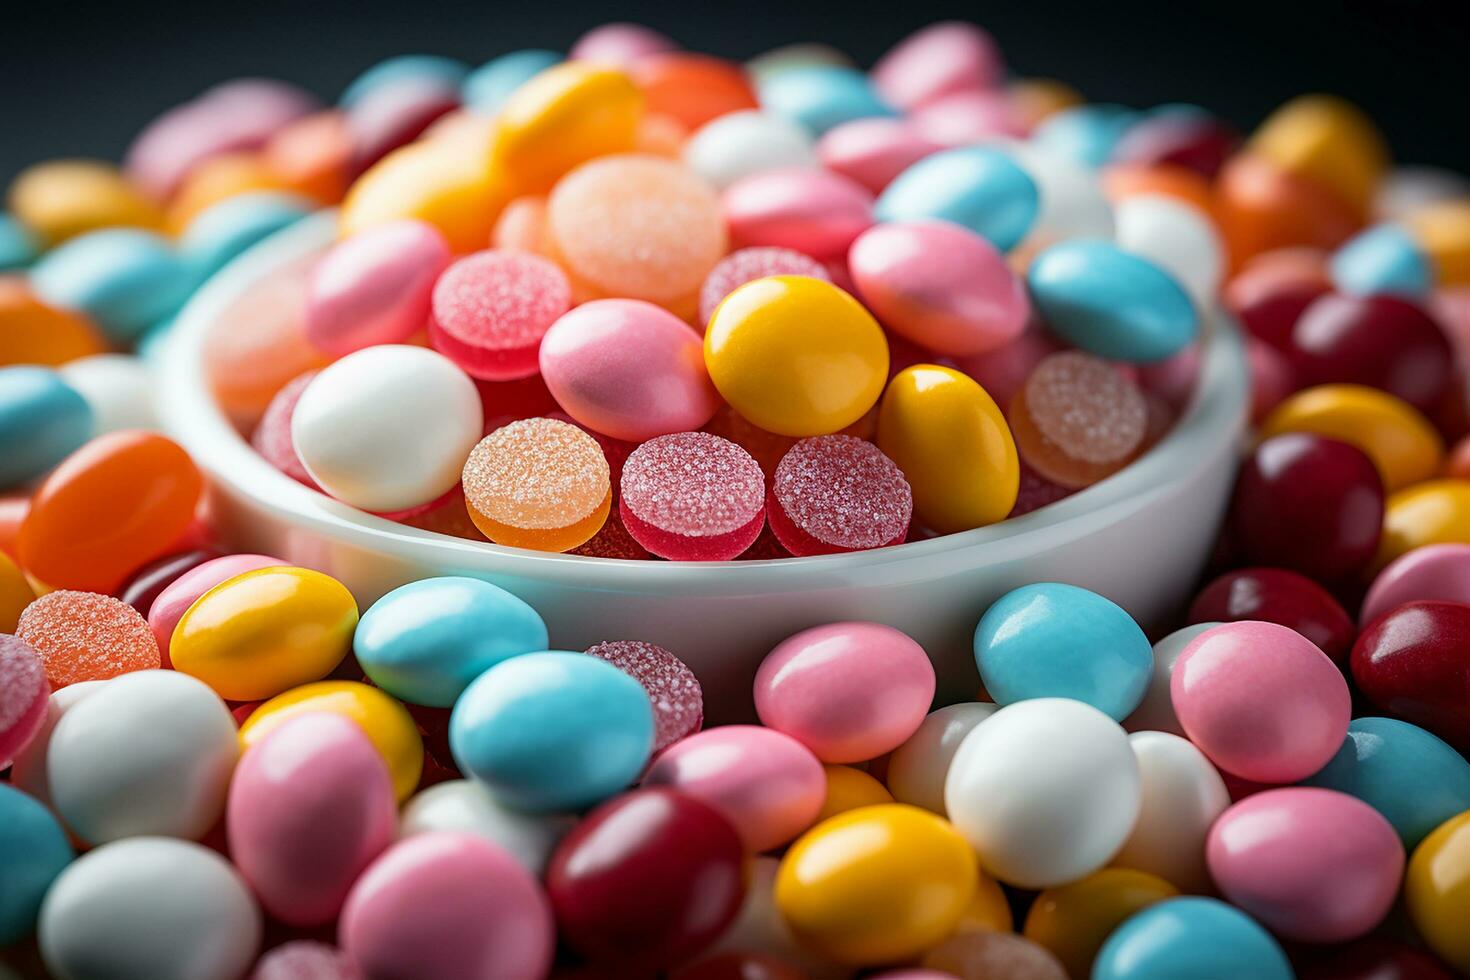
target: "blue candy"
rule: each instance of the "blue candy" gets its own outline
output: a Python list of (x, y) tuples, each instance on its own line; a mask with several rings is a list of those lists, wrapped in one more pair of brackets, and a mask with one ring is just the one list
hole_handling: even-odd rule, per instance
[(95, 415), (86, 400), (53, 370), (35, 366), (0, 367), (0, 488), (10, 488), (37, 478), (56, 465), (92, 437)]
[(40, 243), (30, 231), (16, 219), (7, 214), (0, 213), (0, 271), (14, 270), (25, 267), (35, 260), (40, 250)]
[(534, 609), (512, 594), (492, 584), (467, 577), (437, 577), (415, 582), (385, 594), (362, 616), (354, 637), (354, 651), (361, 666), (376, 685), (408, 703), (450, 708), (473, 680), (490, 668), (511, 657), (547, 649), (548, 635), (544, 622)]
[(1049, 116), (1037, 127), (1031, 141), (1041, 147), (1089, 168), (1099, 168), (1108, 162), (1118, 141), (1129, 128), (1140, 119), (1140, 113), (1126, 107), (1109, 104), (1093, 104), (1067, 108)]
[(136, 229), (112, 228), (81, 235), (48, 252), (31, 270), (31, 286), (46, 302), (87, 312), (113, 342), (130, 343), (151, 325), (175, 312), (187, 298), (197, 280), (189, 266), (164, 237), (155, 233)]
[(1449, 818), (1470, 809), (1470, 763), (1440, 738), (1413, 724), (1380, 716), (1355, 719), (1349, 724), (1348, 737), (1333, 759), (1319, 772), (1303, 781), (1302, 785), (1331, 789), (1355, 796), (1378, 810), (1395, 827), (1407, 850), (1412, 850), (1422, 839)]
[(1214, 898), (1182, 897), (1159, 902), (1133, 915), (1113, 931), (1101, 948), (1092, 968), (1091, 980), (1246, 980), (1293, 980), (1294, 974), (1286, 955), (1276, 940), (1247, 914)]
[(344, 91), (338, 103), (348, 109), (361, 100), (371, 91), (381, 86), (406, 81), (420, 81), (443, 84), (446, 88), (457, 90), (469, 72), (468, 66), (455, 59), (434, 55), (401, 55), (380, 62), (359, 75)]
[(483, 115), (494, 115), (513, 92), (532, 77), (562, 61), (562, 55), (552, 51), (540, 49), (526, 49), (505, 54), (490, 61), (470, 73), (461, 86), (461, 100), (466, 108)]
[(1199, 322), (1195, 306), (1182, 286), (1169, 274), (1150, 261), (1124, 251), (1110, 243), (1098, 241), (1068, 241), (1050, 247), (1035, 258), (1026, 274), (1033, 304), (1052, 332), (1079, 348), (1105, 358), (1138, 363), (1161, 361), (1182, 350), (1197, 336)]
[(75, 855), (60, 824), (46, 807), (30, 796), (4, 783), (0, 783), (0, 943), (1, 949), (30, 935), (34, 930), (42, 901), (51, 883), (73, 859)]
[(1395, 224), (1380, 224), (1359, 234), (1341, 246), (1332, 258), (1330, 265), (1331, 279), (1339, 291), (1353, 295), (1395, 294), (1412, 298), (1423, 298), (1433, 290), (1434, 278), (1429, 260), (1406, 230)]
[(199, 280), (209, 277), (252, 246), (311, 213), (313, 208), (310, 202), (298, 196), (279, 192), (258, 192), (236, 195), (211, 206), (192, 220), (179, 242), (180, 251), (192, 266)]
[(863, 118), (895, 116), (895, 110), (880, 99), (872, 87), (866, 74), (854, 68), (829, 65), (811, 65), (783, 71), (759, 82), (759, 100), (762, 107), (778, 115), (798, 123), (818, 135), (843, 123)]
[(594, 804), (629, 786), (643, 770), (653, 746), (654, 718), (649, 698), (640, 683), (609, 663), (585, 654), (552, 651), (523, 654), (501, 662), (473, 681), (453, 707), (449, 732), (452, 754), (461, 770), (489, 785), (508, 806), (536, 812), (575, 810)]
[(1033, 698), (1060, 697), (1085, 702), (1121, 722), (1142, 700), (1153, 670), (1153, 650), (1146, 636), (1128, 613), (1108, 599), (1086, 589), (1059, 583), (1041, 583), (1018, 588), (1001, 597), (988, 609), (976, 627), (973, 649), (985, 688), (997, 704), (1006, 705)]
[(1008, 251), (1023, 240), (1035, 222), (1041, 200), (1035, 182), (1009, 155), (998, 149), (986, 147), (964, 147), (932, 154), (909, 167), (890, 183), (876, 202), (875, 215), (881, 222), (942, 219), (966, 227), (985, 238), (1000, 251)]

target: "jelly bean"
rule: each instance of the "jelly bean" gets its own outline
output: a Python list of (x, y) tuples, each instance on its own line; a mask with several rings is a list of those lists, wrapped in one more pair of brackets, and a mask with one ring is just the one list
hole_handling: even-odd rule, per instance
[[(159, 596), (182, 576), (200, 566), (221, 557), (219, 553), (209, 548), (202, 547), (165, 556), (145, 566), (132, 576), (118, 591), (118, 597), (146, 617), (150, 615), (152, 609)], [(161, 653), (169, 636), (164, 636), (160, 642)]]
[(15, 634), (39, 653), (45, 665), (47, 679), (53, 690), (83, 681), (108, 679), (128, 672), (156, 669), (160, 664), (158, 648), (144, 620), (132, 607), (110, 596), (93, 593), (62, 590), (49, 592), (28, 605), (19, 618)]
[(1412, 234), (1429, 259), (1438, 283), (1451, 286), (1470, 283), (1470, 209), (1461, 199), (1434, 205), (1411, 216), (1408, 221)]
[(893, 795), (875, 778), (862, 770), (849, 766), (827, 764), (822, 766), (825, 778), (825, 797), (812, 824), (819, 823), (839, 814), (862, 808), (895, 802)]
[(33, 932), (46, 893), (53, 882), (73, 860), (74, 854), (64, 830), (46, 807), (30, 796), (8, 785), (0, 785), (0, 854), (4, 855), (7, 871), (7, 887), (0, 899), (0, 944), (10, 946), (23, 940)]
[(435, 500), (459, 483), (460, 469), (482, 432), (483, 415), (478, 394), (470, 379), (447, 357), (421, 348), (387, 345), (358, 350), (321, 371), (304, 390), (291, 418), (294, 447), (312, 478), (330, 495), (362, 509), (385, 512), (410, 508)]
[[(1105, 940), (1118, 926), (1135, 913), (1179, 894), (1174, 886), (1153, 874), (1125, 868), (1107, 868), (1067, 885), (1048, 889), (1039, 894), (1028, 912), (1023, 929), (1025, 937), (1056, 956), (1069, 976), (1084, 980), (1091, 975), (1092, 963)], [(925, 962), (936, 966), (932, 952)]]
[(1139, 195), (1120, 202), (1116, 210), (1116, 232), (1118, 245), (1124, 250), (1152, 261), (1174, 277), (1179, 284), (1184, 286), (1202, 314), (1213, 310), (1224, 271), (1225, 259), (1223, 246), (1208, 216), (1185, 202), (1159, 195)]
[(884, 395), (879, 416), (877, 442), (881, 450), (898, 464), (913, 489), (915, 516), (920, 523), (942, 533), (953, 533), (1002, 521), (1014, 505), (1019, 484), (1019, 464), (1015, 444), (1001, 412), (984, 389), (968, 377), (950, 368), (926, 364), (907, 368), (893, 378)]
[(627, 65), (640, 58), (677, 50), (677, 43), (657, 30), (629, 22), (612, 22), (595, 27), (584, 34), (572, 45), (568, 57), (574, 60), (601, 62), (616, 65)]
[(1421, 411), (1430, 412), (1442, 399), (1451, 375), (1451, 349), (1441, 327), (1423, 309), (1406, 299), (1384, 295), (1357, 297), (1332, 295), (1320, 298), (1305, 310), (1292, 331), (1290, 352), (1298, 375), (1305, 384), (1352, 383), (1381, 389), (1399, 397)]
[(1228, 900), (1255, 916), (1280, 936), (1302, 942), (1341, 942), (1364, 935), (1382, 921), (1393, 904), (1404, 868), (1404, 850), (1388, 820), (1367, 804), (1346, 794), (1320, 788), (1289, 788), (1264, 791), (1237, 803), (1219, 817), (1211, 830), (1206, 852), (1212, 877)]
[(1166, 732), (1138, 731), (1128, 737), (1138, 764), (1141, 781), (1141, 801), (1139, 817), (1125, 843), (1111, 859), (1113, 867), (1136, 869), (1159, 877), (1180, 890), (1197, 893), (1213, 891), (1205, 856), (1205, 844), (1210, 828), (1231, 802), (1222, 778), (1203, 754), (1184, 738)]
[(999, 48), (989, 34), (972, 24), (959, 21), (947, 21), (934, 24), (912, 34), (882, 57), (872, 70), (873, 83), (878, 92), (893, 105), (908, 111), (949, 94), (994, 87), (1004, 78), (1005, 70)]
[(732, 241), (737, 247), (774, 246), (792, 249), (824, 262), (842, 259), (858, 235), (873, 225), (873, 197), (865, 187), (840, 174), (819, 169), (789, 168), (756, 172), (727, 185), (720, 201)]
[(1034, 180), (1009, 156), (996, 148), (980, 146), (953, 149), (927, 156), (895, 177), (876, 201), (875, 214), (883, 222), (940, 219), (956, 223), (984, 237), (997, 249), (1006, 253), (1022, 241), (1032, 229), (1039, 212), (1039, 194)]
[(76, 359), (106, 351), (106, 342), (87, 318), (79, 313), (48, 305), (36, 296), (19, 277), (0, 276), (0, 367), (19, 364), (30, 364), (56, 367)]
[(1396, 294), (1411, 297), (1427, 297), (1433, 286), (1433, 273), (1428, 260), (1404, 228), (1394, 224), (1380, 224), (1358, 235), (1343, 245), (1333, 257), (1331, 268), (1334, 285), (1343, 292), (1354, 295)]
[(742, 248), (721, 259), (710, 272), (700, 290), (699, 307), (699, 325), (707, 324), (722, 301), (731, 293), (741, 286), (756, 279), (782, 275), (807, 277), (831, 282), (831, 277), (824, 266), (809, 256), (791, 249), (775, 246)]
[(677, 742), (698, 732), (703, 723), (704, 711), (703, 693), (698, 680), (690, 668), (670, 652), (658, 646), (640, 641), (618, 640), (599, 643), (585, 651), (590, 655), (604, 660), (631, 676), (643, 686), (654, 710), (655, 732), (653, 751), (656, 755)]
[(795, 634), (776, 646), (763, 660), (756, 674), (754, 690), (755, 708), (764, 725), (788, 734), (808, 747), (825, 763), (848, 763), (874, 758), (901, 745), (921, 725), (934, 695), (935, 671), (922, 647), (900, 631), (877, 623), (845, 622), (812, 628)]
[(82, 394), (54, 370), (33, 366), (0, 367), (0, 487), (19, 486), (41, 476), (62, 461), (91, 437), (95, 424), (94, 412)]
[(1383, 532), (1375, 565), (1380, 567), (1397, 558), (1426, 545), (1452, 543), (1470, 543), (1470, 481), (1449, 479), (1429, 481), (1399, 490), (1390, 495), (1386, 504)]
[(542, 49), (524, 49), (500, 55), (470, 72), (463, 80), (460, 89), (461, 99), (465, 107), (478, 114), (493, 116), (517, 89), (543, 71), (561, 62), (563, 57), (558, 53)]
[(21, 172), (12, 183), (8, 193), (10, 207), (16, 218), (47, 246), (54, 246), (76, 236), (109, 227), (159, 228), (163, 214), (126, 177), (110, 164), (89, 160), (60, 160), (35, 165)]
[(1329, 948), (1326, 954), (1300, 965), (1298, 975), (1303, 980), (1370, 980), (1375, 977), (1408, 980), (1452, 980), (1452, 974), (1436, 957), (1416, 946), (1412, 946), (1403, 940), (1375, 934), (1354, 942)]
[(357, 967), (343, 951), (325, 943), (305, 939), (289, 941), (264, 953), (256, 963), (249, 980), (349, 980), (357, 980), (361, 975)]
[(1163, 901), (1132, 916), (1110, 935), (1095, 960), (1093, 971), (1094, 980), (1123, 980), (1130, 977), (1165, 976), (1182, 980), (1204, 980), (1228, 976), (1249, 976), (1265, 980), (1290, 980), (1295, 975), (1285, 953), (1271, 935), (1246, 914), (1216, 899), (1187, 897)]
[(312, 713), (288, 719), (256, 743), (241, 759), (230, 784), (227, 818), (230, 856), (270, 916), (291, 925), (312, 926), (335, 920), (354, 880), (396, 836), (396, 804), (386, 765), (362, 730), (340, 714)]
[(1421, 600), (1443, 600), (1470, 603), (1470, 578), (1466, 575), (1470, 566), (1470, 545), (1453, 543), (1421, 546), (1409, 551), (1386, 566), (1374, 579), (1363, 601), (1358, 622), (1360, 626), (1366, 627), (1382, 615), (1412, 601)]
[(773, 170), (809, 168), (818, 164), (812, 138), (802, 126), (780, 115), (755, 109), (747, 109), (722, 115), (697, 128), (682, 150), (682, 160), (687, 167), (712, 186), (721, 190), (746, 177)]
[(0, 271), (20, 270), (31, 264), (40, 253), (42, 244), (32, 231), (8, 213), (0, 212)]
[[(533, 980), (547, 975), (554, 952), (553, 924), (546, 896), (532, 876), (499, 847), (471, 834), (443, 831), (410, 836), (389, 848), (358, 878), (346, 900), (338, 929), (343, 950), (369, 976), (427, 975), (464, 977), (468, 980)], [(425, 902), (424, 895), (436, 895), (435, 902)]]
[(759, 100), (762, 108), (799, 124), (818, 136), (839, 125), (857, 119), (895, 115), (894, 109), (880, 98), (865, 75), (856, 69), (835, 65), (804, 65), (769, 75), (759, 81)]
[(1470, 713), (1460, 693), (1464, 666), (1464, 638), (1470, 634), (1470, 606), (1456, 602), (1423, 600), (1406, 603), (1377, 618), (1361, 632), (1351, 654), (1352, 675), (1361, 694), (1380, 710), (1423, 727), (1462, 750), (1470, 744)]
[(1108, 361), (1077, 351), (1063, 351), (1043, 358), (1011, 400), (1008, 415), (1017, 450), (1028, 466), (1044, 479), (1068, 489), (1082, 489), (1118, 471), (1143, 450), (1148, 427), (1148, 404), (1141, 390)]
[(875, 548), (904, 542), (912, 512), (912, 492), (901, 471), (871, 443), (853, 436), (835, 435), (803, 440), (785, 454), (773, 475), (767, 508), (773, 532), (784, 547), (795, 555), (824, 554)]
[(1285, 432), (1307, 432), (1356, 445), (1373, 460), (1388, 493), (1433, 477), (1439, 470), (1444, 451), (1442, 439), (1425, 418), (1411, 406), (1390, 394), (1359, 385), (1335, 384), (1308, 388), (1284, 400), (1262, 423), (1260, 434), (1264, 439)]
[(13, 636), (0, 634), (0, 677), (4, 682), (0, 695), (0, 766), (7, 767), (16, 756), (23, 752), (40, 730), (47, 716), (49, 690), (43, 663), (39, 655), (27, 643)]
[(941, 815), (945, 814), (945, 782), (954, 756), (969, 732), (1000, 709), (998, 705), (982, 702), (950, 705), (931, 712), (909, 738), (891, 752), (888, 763), (886, 778), (887, 787), (897, 801), (917, 806)]
[[(222, 701), (203, 683), (173, 671), (145, 670), (118, 677), (66, 710), (52, 731), (47, 748), (49, 791), (58, 813), (75, 834), (93, 844), (148, 834), (198, 839), (204, 836), (224, 812), (226, 792), (239, 752), (233, 720)], [(139, 738), (137, 734), (147, 728), (155, 737)]]
[(1067, 157), (1030, 143), (1007, 143), (1003, 148), (1025, 172), (1036, 186), (1039, 198), (1037, 215), (1021, 247), (1023, 253), (1060, 241), (1078, 238), (1112, 239), (1115, 231), (1114, 207), (1109, 202), (1097, 174)]
[(500, 847), (536, 877), (541, 875), (556, 844), (574, 824), (573, 818), (525, 813), (506, 806), (483, 784), (472, 780), (454, 779), (424, 789), (408, 800), (403, 809), (400, 824), (400, 836), (405, 837), (432, 832), (449, 831), (474, 834)]
[(538, 347), (553, 322), (571, 307), (571, 287), (565, 274), (555, 264), (535, 255), (489, 250), (458, 259), (433, 282), (429, 342), (472, 377), (489, 380), (515, 380), (535, 374)]
[(1193, 624), (1256, 621), (1274, 623), (1287, 627), (1307, 638), (1340, 667), (1345, 667), (1357, 633), (1352, 620), (1332, 595), (1308, 578), (1284, 569), (1270, 568), (1248, 568), (1227, 573), (1214, 580), (1196, 596), (1189, 609), (1188, 618)]
[(254, 245), (305, 216), (311, 209), (311, 202), (299, 196), (275, 191), (261, 191), (232, 196), (202, 211), (190, 222), (179, 242), (179, 250), (201, 279), (212, 275)]
[(0, 633), (15, 633), (22, 612), (35, 598), (35, 594), (24, 573), (7, 554), (0, 550)]
[(280, 178), (285, 191), (301, 195), (321, 205), (338, 204), (346, 193), (353, 152), (345, 114), (331, 110), (311, 114), (289, 123), (273, 134), (263, 149), (263, 159), (270, 171)]
[(879, 117), (851, 121), (836, 127), (824, 134), (817, 146), (817, 155), (823, 167), (857, 182), (874, 194), (879, 194), (902, 172), (925, 157), (944, 147), (921, 133), (907, 120)]
[(1238, 146), (1241, 137), (1233, 128), (1216, 118), (1191, 106), (1161, 107), (1149, 113), (1128, 128), (1115, 143), (1111, 156), (1113, 162), (1151, 166), (1164, 165), (1184, 167), (1212, 179)]
[(927, 980), (931, 977), (957, 977), (963, 980), (983, 980), (988, 977), (1002, 975), (1020, 980), (1063, 980), (1069, 975), (1060, 960), (1043, 946), (1023, 937), (1007, 932), (984, 931), (980, 932), (963, 932), (950, 938), (929, 950), (922, 959), (923, 966), (939, 972), (920, 971), (886, 974), (881, 976), (913, 980)]
[(430, 296), (436, 279), (449, 262), (449, 247), (437, 229), (421, 221), (404, 220), (377, 225), (336, 244), (313, 266), (308, 285), (305, 329), (307, 340), (325, 353), (341, 356), (372, 345), (402, 343), (423, 328), (429, 317)]
[[(1057, 698), (1036, 698), (1002, 708), (967, 735), (951, 762), (945, 789), (946, 810), (957, 829), (976, 850), (983, 868), (1002, 881), (1026, 888), (1043, 888), (1074, 881), (1101, 868), (1127, 839), (1140, 810), (1140, 769), (1123, 730), (1104, 714), (1081, 702)], [(1010, 801), (1005, 809), (992, 806), (1000, 793)]]
[(1099, 168), (1113, 157), (1116, 147), (1124, 135), (1140, 119), (1137, 111), (1115, 104), (1087, 104), (1067, 108), (1053, 114), (1038, 125), (1032, 136), (1034, 144), (1089, 168)]
[(706, 432), (684, 432), (657, 437), (643, 444), (628, 457), (623, 470), (618, 514), (629, 533), (650, 552), (673, 560), (726, 561), (747, 550), (765, 524), (765, 494), (763, 474), (755, 460), (736, 444)]
[(485, 246), (500, 210), (511, 194), (495, 171), (487, 169), (480, 154), (428, 143), (409, 145), (389, 154), (354, 181), (343, 202), (339, 221), (344, 238), (376, 225), (407, 219), (420, 220), (436, 228), (455, 253), (469, 253)]
[(80, 311), (93, 320), (112, 342), (123, 343), (135, 340), (147, 327), (177, 311), (197, 281), (188, 264), (162, 236), (145, 230), (115, 228), (86, 233), (49, 252), (32, 269), (30, 282), (38, 297), (48, 303)]
[(276, 727), (294, 716), (317, 711), (335, 713), (347, 717), (363, 729), (388, 766), (396, 798), (401, 802), (410, 795), (419, 781), (424, 755), (421, 738), (410, 715), (399, 702), (373, 687), (351, 681), (322, 681), (295, 688), (268, 700), (255, 709), (243, 723), (239, 732), (239, 742), (246, 751)]
[(1287, 171), (1318, 183), (1338, 195), (1360, 213), (1366, 211), (1373, 192), (1387, 167), (1388, 153), (1381, 136), (1370, 120), (1349, 102), (1329, 96), (1315, 95), (1295, 98), (1277, 109), (1252, 135), (1248, 149)]
[(1242, 152), (1228, 160), (1217, 176), (1215, 202), (1219, 228), (1236, 267), (1252, 257), (1275, 249), (1303, 245), (1329, 249), (1337, 247), (1360, 228), (1360, 219), (1350, 205), (1331, 190), (1284, 170), (1256, 153)]
[(198, 843), (144, 835), (106, 845), (79, 857), (55, 880), (42, 905), (39, 926), (40, 949), (48, 969), (59, 977), (88, 978), (107, 974), (163, 980), (233, 980), (244, 974), (255, 958), (261, 935), (261, 915), (243, 881), (225, 858)]
[(549, 191), (561, 176), (583, 162), (606, 155), (627, 152), (634, 147), (638, 120), (643, 110), (643, 98), (628, 75), (612, 67), (590, 63), (567, 62), (542, 71), (511, 94), (501, 108), (493, 158), (523, 193)]
[(1154, 666), (1151, 648), (1142, 630), (1122, 608), (1095, 592), (1055, 582), (1023, 586), (1000, 597), (983, 615), (974, 633), (974, 654), (985, 688), (1001, 706), (1032, 698), (1069, 698), (1087, 703), (1120, 722), (1139, 705)]
[(1050, 329), (1082, 349), (1109, 359), (1137, 362), (1156, 362), (1175, 354), (1193, 340), (1198, 330), (1198, 316), (1188, 295), (1172, 276), (1155, 264), (1103, 241), (1059, 243), (1036, 256), (1027, 274), (1033, 304)]
[(60, 376), (70, 387), (82, 395), (92, 409), (94, 435), (128, 429), (157, 429), (158, 424), (153, 405), (154, 385), (149, 365), (140, 358), (123, 354), (97, 354), (75, 359), (60, 368)]
[(778, 874), (774, 899), (784, 919), (802, 944), (844, 964), (873, 965), (911, 958), (947, 936), (957, 924), (975, 888), (977, 873), (974, 856), (962, 837), (944, 820), (913, 806), (890, 804), (859, 809), (831, 818), (808, 831), (786, 852)]
[(1447, 820), (1426, 837), (1415, 849), (1410, 860), (1404, 885), (1405, 902), (1410, 919), (1431, 950), (1457, 971), (1470, 970), (1470, 939), (1461, 926), (1465, 912), (1470, 908), (1470, 828), (1470, 815), (1462, 813)]
[(915, 110), (909, 118), (914, 130), (923, 138), (945, 147), (967, 146), (1000, 137), (1019, 137), (1025, 133), (1009, 99), (1003, 92), (972, 90), (944, 96)]
[[(209, 558), (185, 571), (162, 589), (148, 610), (148, 622), (159, 649), (165, 657), (169, 657), (172, 638), (180, 621), (197, 600), (220, 584), (249, 572), (284, 565), (280, 559), (252, 553)], [(296, 569), (292, 574), (301, 573), (304, 579), (318, 574)], [(289, 586), (293, 581), (286, 579), (275, 583)], [(276, 624), (290, 628), (288, 623)], [(290, 608), (289, 600), (284, 608)]]

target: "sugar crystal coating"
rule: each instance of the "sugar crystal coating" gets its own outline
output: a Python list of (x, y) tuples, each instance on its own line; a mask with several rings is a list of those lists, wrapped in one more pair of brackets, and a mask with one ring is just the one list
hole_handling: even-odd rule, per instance
[(320, 489), (307, 471), (296, 450), (291, 435), (291, 421), (296, 406), (306, 388), (319, 372), (313, 369), (291, 380), (274, 396), (252, 435), (251, 442), (259, 454), (284, 474), (313, 489)]
[(722, 535), (741, 528), (759, 514), (764, 502), (764, 479), (759, 466), (749, 454), (735, 444), (709, 433), (688, 431), (659, 437), (642, 444), (625, 461), (621, 490), (624, 501), (639, 519), (671, 534), (694, 537)]
[(656, 645), (640, 641), (623, 640), (602, 642), (588, 649), (587, 653), (605, 660), (639, 681), (648, 694), (654, 711), (655, 723), (654, 754), (701, 729), (703, 718), (703, 691), (692, 670), (671, 652)]
[[(463, 491), (473, 519), (477, 514), (491, 521), (491, 527), (475, 521), (491, 539), (506, 543), (503, 530), (546, 532), (571, 528), (605, 510), (610, 501), (610, 473), (606, 457), (597, 442), (579, 427), (550, 418), (532, 418), (510, 423), (487, 436), (472, 450), (463, 470)], [(593, 535), (598, 527), (592, 527), (583, 538), (566, 545), (573, 548)]]
[(63, 590), (49, 593), (30, 604), (22, 614), (16, 634), (39, 654), (44, 664), (46, 676), (53, 690), (83, 681), (108, 679), (128, 672), (160, 668), (161, 659), (157, 643), (146, 621), (134, 608), (111, 596), (95, 593)]
[(312, 940), (295, 940), (277, 947), (262, 955), (249, 980), (361, 980), (363, 974), (344, 952), (328, 944)]
[(851, 436), (833, 435), (805, 439), (797, 443), (777, 466), (770, 495), (777, 506), (771, 510), (772, 529), (780, 541), (795, 554), (815, 554), (873, 548), (903, 542), (913, 510), (912, 490), (900, 469), (872, 443)]
[(1121, 468), (1141, 446), (1148, 428), (1148, 406), (1139, 388), (1110, 362), (1078, 351), (1065, 351), (1047, 356), (1038, 364), (1014, 399), (1010, 416), (1019, 452), (1040, 475), (1060, 485), (1074, 488), (1089, 485)]
[(741, 248), (720, 260), (706, 278), (700, 291), (700, 323), (707, 323), (720, 302), (738, 287), (756, 279), (777, 275), (800, 275), (831, 281), (831, 277), (824, 266), (813, 258), (795, 250), (777, 246)]
[(457, 260), (440, 276), (434, 287), (429, 331), (432, 345), (477, 378), (507, 380), (531, 376), (536, 372), (536, 352), (541, 339), (551, 324), (571, 307), (571, 288), (565, 274), (552, 261), (522, 252), (487, 250)]
[(49, 689), (41, 659), (27, 643), (13, 636), (0, 634), (0, 768), (7, 766), (29, 743), (45, 719)]
[(593, 537), (569, 553), (581, 556), (628, 560), (648, 560), (653, 556), (631, 535), (617, 513), (611, 513), (603, 525)]

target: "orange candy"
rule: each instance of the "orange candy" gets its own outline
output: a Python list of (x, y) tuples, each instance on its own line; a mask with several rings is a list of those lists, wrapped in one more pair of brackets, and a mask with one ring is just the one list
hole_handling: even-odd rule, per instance
[(664, 115), (647, 114), (640, 121), (637, 130), (635, 148), (637, 152), (657, 155), (676, 159), (681, 157), (683, 147), (689, 135), (689, 129), (672, 117)]
[(1081, 489), (1113, 474), (1137, 456), (1148, 430), (1148, 408), (1141, 391), (1110, 362), (1079, 351), (1064, 351), (1050, 355), (1039, 364), (1013, 398), (1007, 415), (1017, 449), (1023, 460), (1044, 478), (1066, 488)]
[(290, 190), (285, 180), (274, 171), (261, 153), (232, 153), (217, 156), (203, 162), (190, 172), (172, 200), (167, 213), (167, 225), (175, 235), (184, 232), (195, 217), (213, 205), (236, 195), (257, 191), (283, 191)]
[(629, 68), (634, 82), (643, 95), (647, 112), (668, 116), (692, 130), (726, 113), (759, 107), (756, 94), (744, 70), (738, 65), (715, 57), (681, 52), (671, 52), (640, 58)]
[(550, 251), (548, 236), (547, 202), (545, 197), (537, 195), (526, 195), (510, 201), (501, 213), (493, 229), (491, 240), (492, 247), (503, 250), (524, 252), (546, 256)]
[(3, 275), (0, 279), (0, 367), (19, 364), (34, 364), (54, 367), (82, 357), (104, 352), (107, 348), (105, 341), (88, 319), (82, 314), (49, 306), (31, 293), (23, 278)]
[(203, 478), (185, 451), (167, 438), (152, 432), (125, 430), (97, 437), (67, 458), (45, 480), (35, 494), (18, 538), (18, 561), (31, 576), (52, 587), (111, 593), (142, 565), (163, 555), (189, 527), (203, 490)]
[(1115, 164), (1105, 168), (1101, 175), (1104, 192), (1114, 204), (1133, 196), (1160, 195), (1181, 199), (1213, 217), (1215, 204), (1214, 193), (1208, 180), (1197, 172), (1181, 166), (1166, 164), (1152, 166), (1137, 164)]
[(283, 128), (273, 136), (264, 149), (264, 163), (284, 184), (287, 189), (308, 197), (324, 205), (339, 203), (346, 192), (353, 149), (345, 115), (339, 111), (327, 110), (301, 118)]
[(112, 596), (80, 591), (56, 591), (43, 596), (28, 605), (20, 617), (15, 635), (30, 645), (42, 659), (47, 679), (53, 691), (83, 681), (103, 680), (134, 671), (160, 668), (161, 660), (157, 643), (147, 623), (135, 609)]
[(1227, 162), (1220, 173), (1216, 187), (1216, 210), (1219, 226), (1228, 247), (1233, 268), (1263, 251), (1303, 244), (1332, 250), (1357, 231), (1361, 223), (1349, 205), (1328, 188), (1282, 170), (1265, 160), (1242, 152)]
[(30, 498), (26, 495), (0, 497), (0, 551), (14, 557), (20, 528), (29, 510)]

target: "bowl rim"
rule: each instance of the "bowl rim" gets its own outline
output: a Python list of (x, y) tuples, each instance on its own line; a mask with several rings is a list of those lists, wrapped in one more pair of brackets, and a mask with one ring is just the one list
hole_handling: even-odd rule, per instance
[(1210, 465), (1214, 449), (1223, 442), (1238, 443), (1245, 426), (1248, 383), (1243, 343), (1238, 329), (1225, 315), (1213, 314), (1202, 337), (1199, 379), (1188, 406), (1161, 441), (1118, 473), (1031, 513), (980, 528), (879, 549), (817, 556), (722, 562), (684, 562), (605, 558), (517, 549), (416, 528), (358, 510), (297, 482), (268, 463), (235, 428), (215, 401), (201, 363), (209, 330), (226, 307), (255, 283), (283, 265), (331, 242), (336, 236), (336, 211), (329, 208), (304, 218), (260, 242), (212, 277), (182, 309), (160, 352), (159, 412), (164, 431), (178, 441), (215, 484), (225, 484), (283, 523), (363, 547), (440, 565), (536, 579), (589, 583), (608, 591), (741, 594), (789, 591), (798, 579), (839, 582), (856, 569), (890, 571), (898, 585), (914, 562), (929, 563), (957, 553), (985, 549), (987, 565), (1033, 552), (1041, 541), (1064, 540), (1081, 531), (1080, 524), (1100, 526), (1132, 513)]

